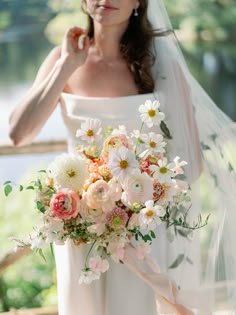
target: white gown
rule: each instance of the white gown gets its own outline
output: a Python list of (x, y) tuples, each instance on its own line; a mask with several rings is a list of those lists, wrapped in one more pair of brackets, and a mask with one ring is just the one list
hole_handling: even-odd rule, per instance
[[(144, 281), (140, 279), (123, 265), (111, 262), (109, 271), (102, 275), (101, 279), (93, 282), (89, 285), (79, 285), (78, 280), (87, 250), (86, 245), (82, 245), (79, 249), (69, 242), (64, 246), (55, 246), (55, 253), (57, 270), (59, 315), (157, 315), (157, 311), (155, 297), (153, 291)], [(81, 122), (88, 117), (98, 118), (102, 120), (104, 126), (111, 125), (114, 127), (122, 124), (126, 125), (131, 131), (134, 128), (138, 129), (141, 125), (138, 111), (138, 107), (148, 99), (155, 100), (155, 94), (149, 94), (111, 98), (83, 97), (63, 93), (61, 97), (61, 105), (64, 122), (68, 130), (68, 137), (69, 151), (73, 151), (76, 144), (75, 132), (79, 127)], [(175, 245), (168, 251), (166, 244), (166, 234), (159, 231), (158, 240), (152, 245), (152, 256), (156, 258), (162, 269), (166, 268), (166, 258), (169, 261), (176, 258), (177, 253)], [(173, 140), (174, 155), (177, 151), (184, 159), (189, 159), (187, 152), (185, 152), (184, 144), (178, 137), (178, 132)], [(167, 119), (167, 123), (174, 129), (178, 129), (179, 123), (173, 116), (166, 113)], [(186, 266), (183, 262), (183, 267), (185, 278), (194, 278), (190, 265)], [(183, 279), (180, 274), (180, 279)]]

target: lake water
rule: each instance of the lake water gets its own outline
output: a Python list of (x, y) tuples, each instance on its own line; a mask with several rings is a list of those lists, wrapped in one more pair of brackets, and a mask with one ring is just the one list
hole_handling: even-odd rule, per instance
[[(18, 103), (32, 83), (40, 64), (52, 47), (42, 33), (13, 39), (0, 44), (0, 67), (1, 71), (0, 80), (0, 143), (4, 143), (9, 142), (8, 133), (8, 120), (9, 114), (13, 107)], [(187, 45), (184, 46), (184, 52), (191, 71), (205, 89), (222, 110), (226, 112), (232, 119), (236, 120), (236, 57), (235, 48), (229, 45), (209, 44), (204, 46), (198, 45), (193, 46)], [(37, 164), (44, 160), (46, 164), (53, 157), (50, 153), (45, 155), (26, 155), (18, 157), (0, 157), (0, 181), (9, 178), (17, 178), (27, 170), (29, 166)], [(59, 109), (57, 109), (42, 130), (37, 138), (37, 140), (59, 138), (65, 138), (65, 129), (62, 122)]]

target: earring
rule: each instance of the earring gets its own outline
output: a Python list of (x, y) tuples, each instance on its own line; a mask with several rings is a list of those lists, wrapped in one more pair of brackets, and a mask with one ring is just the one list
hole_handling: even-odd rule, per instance
[(134, 16), (138, 17), (136, 16), (140, 15), (138, 13), (138, 8), (135, 8), (134, 11)]

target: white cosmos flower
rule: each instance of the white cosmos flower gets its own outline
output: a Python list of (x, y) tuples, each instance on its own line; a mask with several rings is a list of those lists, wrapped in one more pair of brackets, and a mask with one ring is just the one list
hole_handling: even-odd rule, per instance
[(173, 163), (169, 163), (168, 165), (168, 162), (166, 158), (161, 159), (163, 160), (158, 160), (158, 165), (152, 165), (148, 168), (153, 172), (153, 178), (154, 178), (161, 182), (167, 182), (171, 181), (171, 178), (175, 176), (175, 174), (172, 170), (174, 166)]
[(150, 128), (154, 126), (152, 125), (159, 125), (160, 123), (165, 117), (164, 113), (163, 113), (159, 111), (160, 103), (160, 102), (156, 100), (152, 102), (151, 100), (147, 100), (145, 103), (145, 104), (140, 105), (139, 109), (141, 120)]
[(102, 130), (101, 125), (101, 121), (98, 119), (88, 118), (85, 122), (81, 124), (81, 128), (77, 130), (76, 135), (76, 137), (80, 138), (81, 140), (86, 141), (89, 143), (92, 143), (101, 139), (101, 132)]
[(47, 172), (50, 178), (53, 178), (54, 185), (57, 189), (62, 188), (66, 188), (71, 189), (77, 192), (82, 190), (85, 181), (88, 177), (88, 166), (86, 160), (82, 158), (77, 155), (70, 153), (65, 153), (56, 157), (54, 161), (48, 166)]
[(145, 201), (151, 199), (153, 195), (153, 179), (146, 173), (141, 173), (140, 170), (136, 170), (133, 175), (127, 176), (122, 184), (123, 189), (124, 191), (122, 195), (122, 201), (127, 205), (131, 206), (135, 203), (139, 203), (144, 204)]
[(139, 217), (139, 221), (141, 229), (155, 230), (153, 229), (157, 228), (155, 227), (161, 223), (161, 221), (160, 217), (164, 215), (165, 214), (165, 210), (161, 206), (157, 205), (155, 206), (153, 200), (148, 200), (145, 204), (145, 208), (143, 208), (140, 212)]
[(92, 281), (97, 280), (99, 279), (101, 274), (100, 272), (96, 270), (88, 269), (89, 270), (84, 270), (82, 271), (80, 276), (79, 279), (79, 284), (90, 284)]
[(125, 125), (119, 125), (117, 129), (115, 129), (112, 131), (112, 135), (121, 135), (119, 134), (127, 135), (127, 129)]
[(135, 157), (135, 154), (130, 150), (123, 146), (119, 147), (121, 148), (115, 149), (110, 151), (109, 155), (108, 166), (110, 169), (112, 174), (118, 178), (122, 180), (128, 175), (132, 174), (134, 170), (138, 168), (139, 166), (138, 162)]
[(163, 136), (159, 134), (153, 133), (155, 132), (150, 132), (149, 134), (144, 137), (144, 141), (148, 147), (152, 152), (160, 153), (164, 153), (165, 151), (164, 147), (166, 146), (166, 142), (163, 141)]

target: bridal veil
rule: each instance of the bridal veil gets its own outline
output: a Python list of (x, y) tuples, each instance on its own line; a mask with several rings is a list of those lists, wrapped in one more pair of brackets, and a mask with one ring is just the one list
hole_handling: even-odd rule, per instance
[[(161, 247), (161, 237), (160, 238), (160, 257), (156, 257), (162, 271), (168, 273), (176, 282), (181, 292), (186, 305), (193, 309), (203, 310), (209, 314), (219, 310), (235, 311), (236, 307), (236, 247), (234, 243), (236, 219), (236, 161), (234, 157), (236, 153), (236, 126), (214, 103), (190, 73), (181, 52), (174, 32), (170, 32), (167, 36), (156, 36), (153, 41), (153, 52), (156, 58), (153, 68), (153, 74), (156, 81), (156, 95), (164, 105), (166, 117), (170, 119), (170, 130), (175, 132), (176, 143), (181, 144), (176, 147), (174, 154), (179, 156), (188, 162), (187, 172), (189, 181), (191, 185), (192, 203), (188, 218), (190, 222), (196, 220), (199, 213), (204, 217), (210, 214), (210, 219), (207, 226), (186, 237), (182, 236), (178, 233), (172, 242), (173, 235), (176, 231), (163, 231), (163, 239), (168, 237), (171, 241)], [(171, 30), (171, 24), (162, 0), (148, 0), (148, 17), (154, 30)], [(146, 267), (137, 265), (135, 272), (142, 276)], [(155, 279), (145, 279), (151, 286), (155, 287)]]

